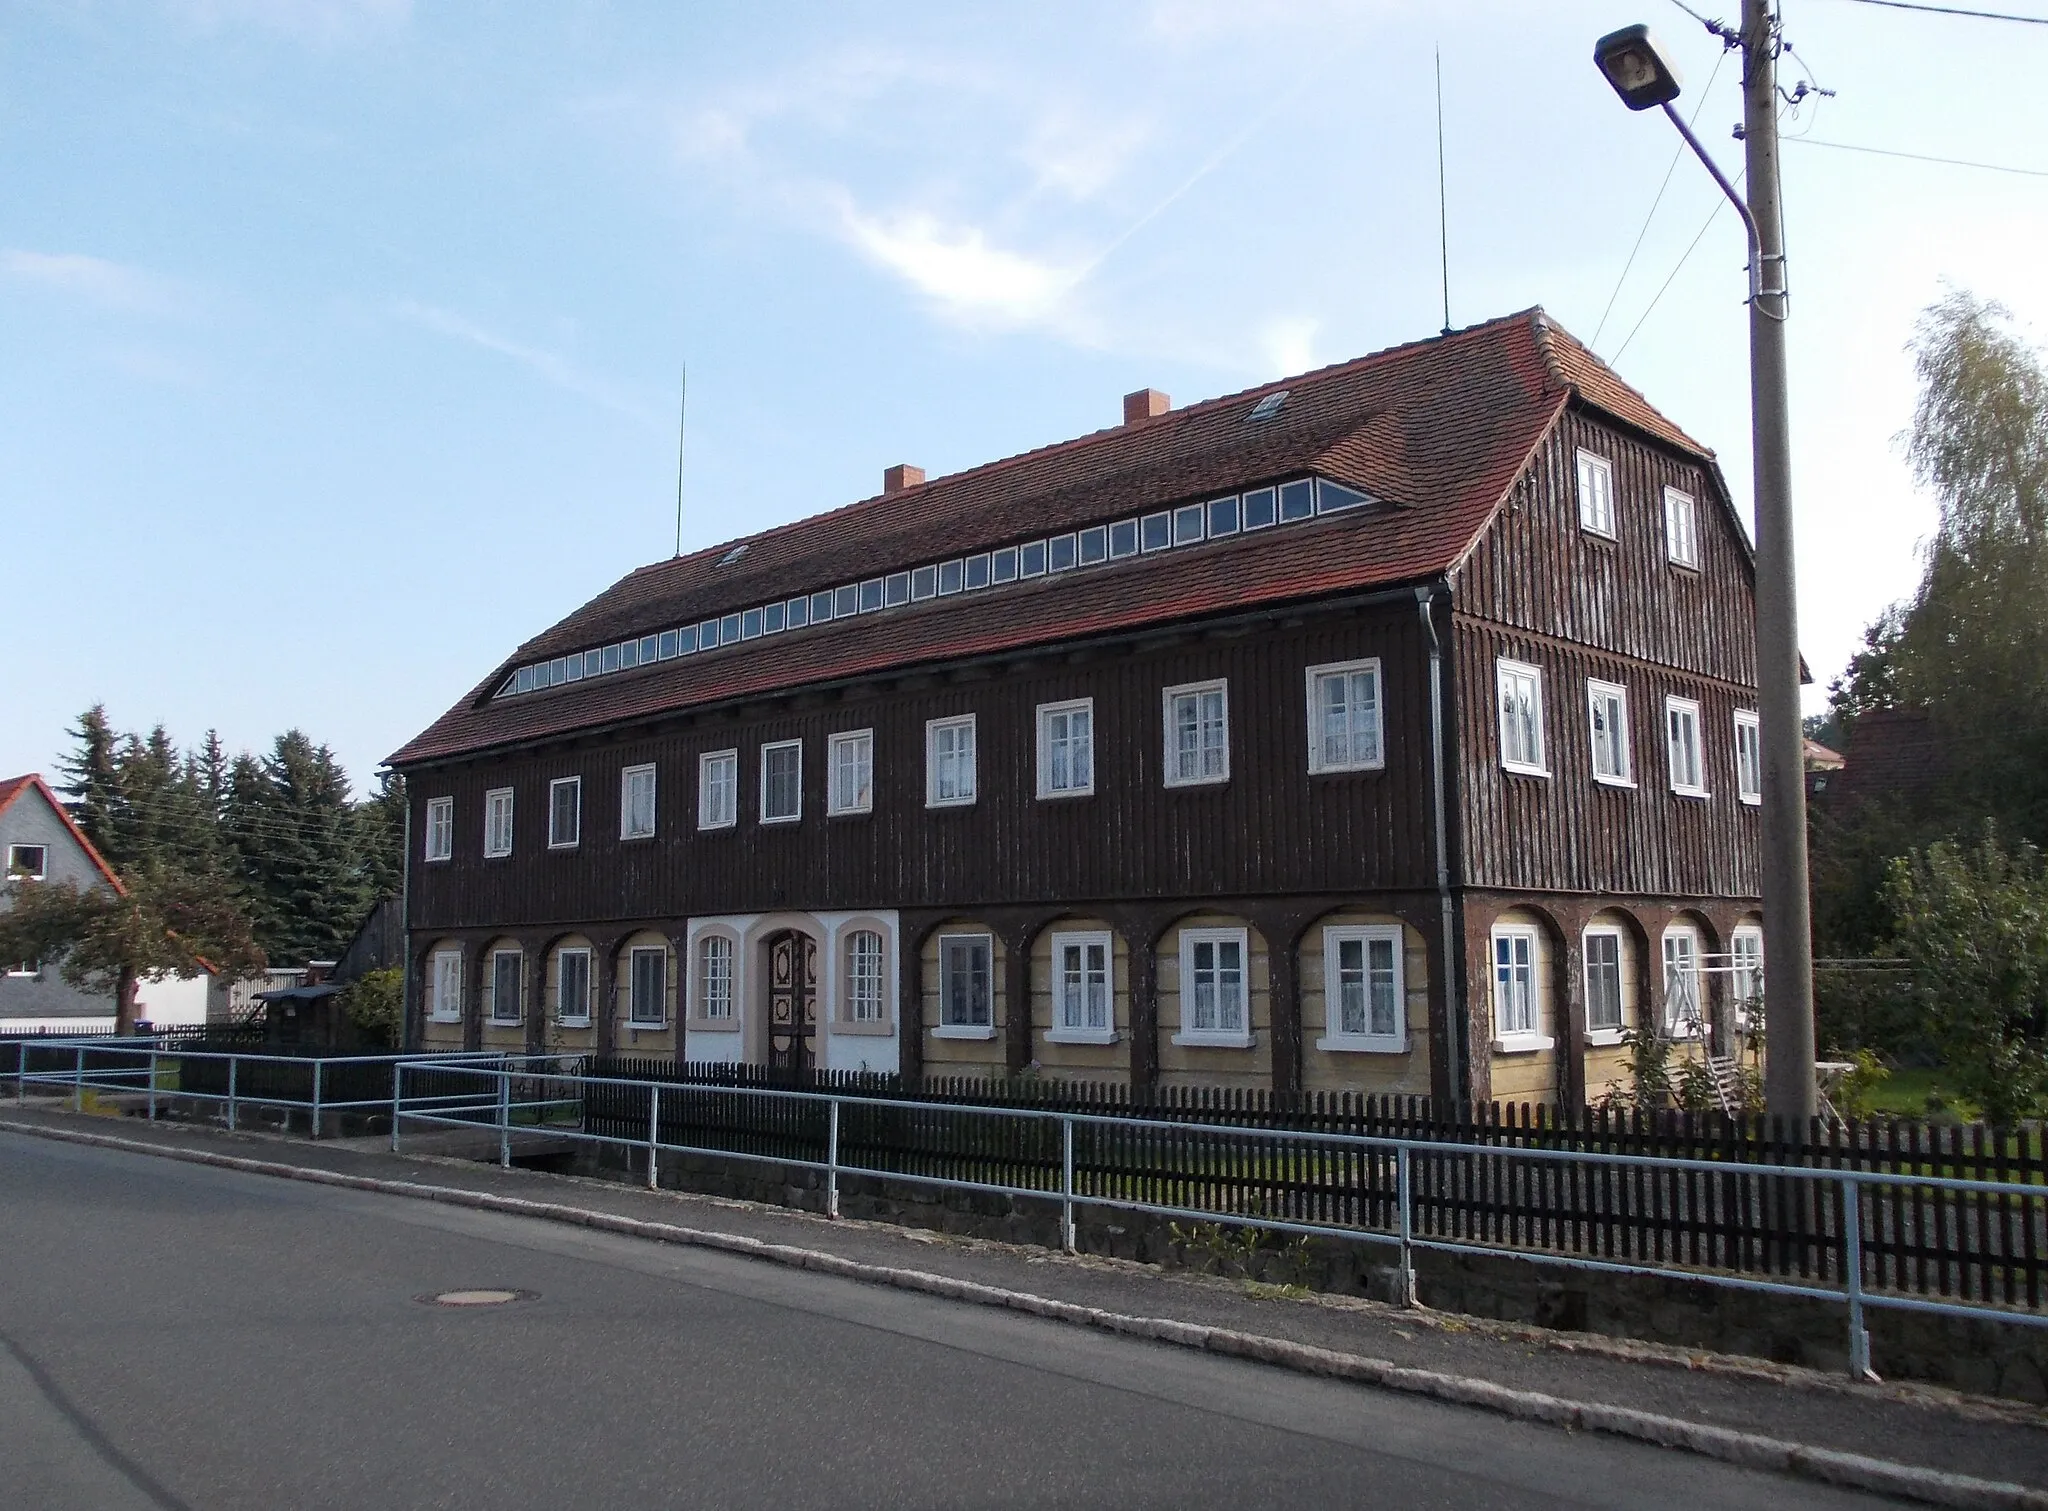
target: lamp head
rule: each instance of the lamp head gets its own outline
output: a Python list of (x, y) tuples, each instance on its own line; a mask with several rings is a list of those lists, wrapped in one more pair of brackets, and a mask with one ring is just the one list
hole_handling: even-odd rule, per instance
[(1670, 63), (1645, 25), (1637, 24), (1603, 36), (1595, 46), (1594, 61), (1615, 91), (1632, 111), (1664, 105), (1677, 98), (1682, 89), (1677, 69)]

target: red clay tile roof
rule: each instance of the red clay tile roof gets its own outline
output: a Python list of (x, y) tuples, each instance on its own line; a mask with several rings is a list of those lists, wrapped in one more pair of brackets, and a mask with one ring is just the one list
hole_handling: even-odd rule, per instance
[[(1475, 540), (1561, 411), (1573, 397), (1704, 461), (1712, 457), (1536, 309), (950, 475), (749, 537), (743, 559), (718, 567), (733, 542), (639, 569), (524, 646), (389, 762), (399, 767), (793, 687), (1187, 618), (1235, 608), (1425, 580), (1449, 570)], [(1366, 490), (1384, 506), (983, 593), (936, 600), (514, 697), (489, 697), (515, 666), (908, 567), (1311, 472)], [(1283, 389), (1289, 394), (1277, 417), (1251, 427), (1245, 418), (1260, 396)]]
[(4, 813), (24, 791), (38, 791), (90, 860), (118, 894), (125, 894), (125, 887), (117, 875), (75, 822), (59, 797), (48, 786), (38, 774), (33, 773), (11, 779), (0, 779), (0, 815)]

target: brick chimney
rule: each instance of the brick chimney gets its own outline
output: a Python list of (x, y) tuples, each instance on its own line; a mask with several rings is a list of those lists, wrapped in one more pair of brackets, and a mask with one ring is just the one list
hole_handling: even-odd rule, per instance
[(1155, 389), (1147, 388), (1125, 395), (1123, 401), (1123, 424), (1129, 425), (1167, 413), (1171, 408), (1171, 401), (1168, 395)]
[(884, 495), (892, 495), (923, 484), (926, 476), (923, 468), (910, 464), (899, 464), (884, 469)]

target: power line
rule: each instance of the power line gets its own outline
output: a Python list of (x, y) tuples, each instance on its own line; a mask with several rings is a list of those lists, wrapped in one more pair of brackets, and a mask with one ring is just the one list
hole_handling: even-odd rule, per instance
[(1851, 0), (1851, 2), (1904, 10), (1950, 16), (2005, 21), (2025, 24), (2048, 25), (2048, 17), (2032, 16), (1919, 3), (1914, 0)]
[(1789, 136), (1782, 139), (1807, 145), (1903, 159), (1933, 164), (1964, 167), (2024, 176), (2048, 177), (2048, 170), (1957, 159), (1795, 136)]
[[(1616, 364), (1661, 300), (1726, 204), (1726, 198), (1717, 198), (1712, 211), (1667, 278), (1610, 361), (1610, 365)], [(1739, 174), (1736, 183), (1742, 181)]]

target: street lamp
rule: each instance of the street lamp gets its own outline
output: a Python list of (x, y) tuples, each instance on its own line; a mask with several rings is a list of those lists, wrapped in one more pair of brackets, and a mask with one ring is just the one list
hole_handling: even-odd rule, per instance
[(1743, 0), (1741, 31), (1723, 38), (1743, 52), (1744, 127), (1748, 197), (1739, 194), (1671, 104), (1681, 91), (1679, 76), (1644, 25), (1612, 32), (1596, 43), (1594, 62), (1631, 111), (1660, 107), (1742, 216), (1748, 243), (1756, 551), (1756, 644), (1762, 766), (1762, 897), (1768, 948), (1765, 965), (1766, 1107), (1771, 1114), (1804, 1123), (1816, 1110), (1811, 927), (1791, 494), (1784, 327), (1788, 312), (1780, 202), (1775, 67), (1779, 31), (1770, 0)]

